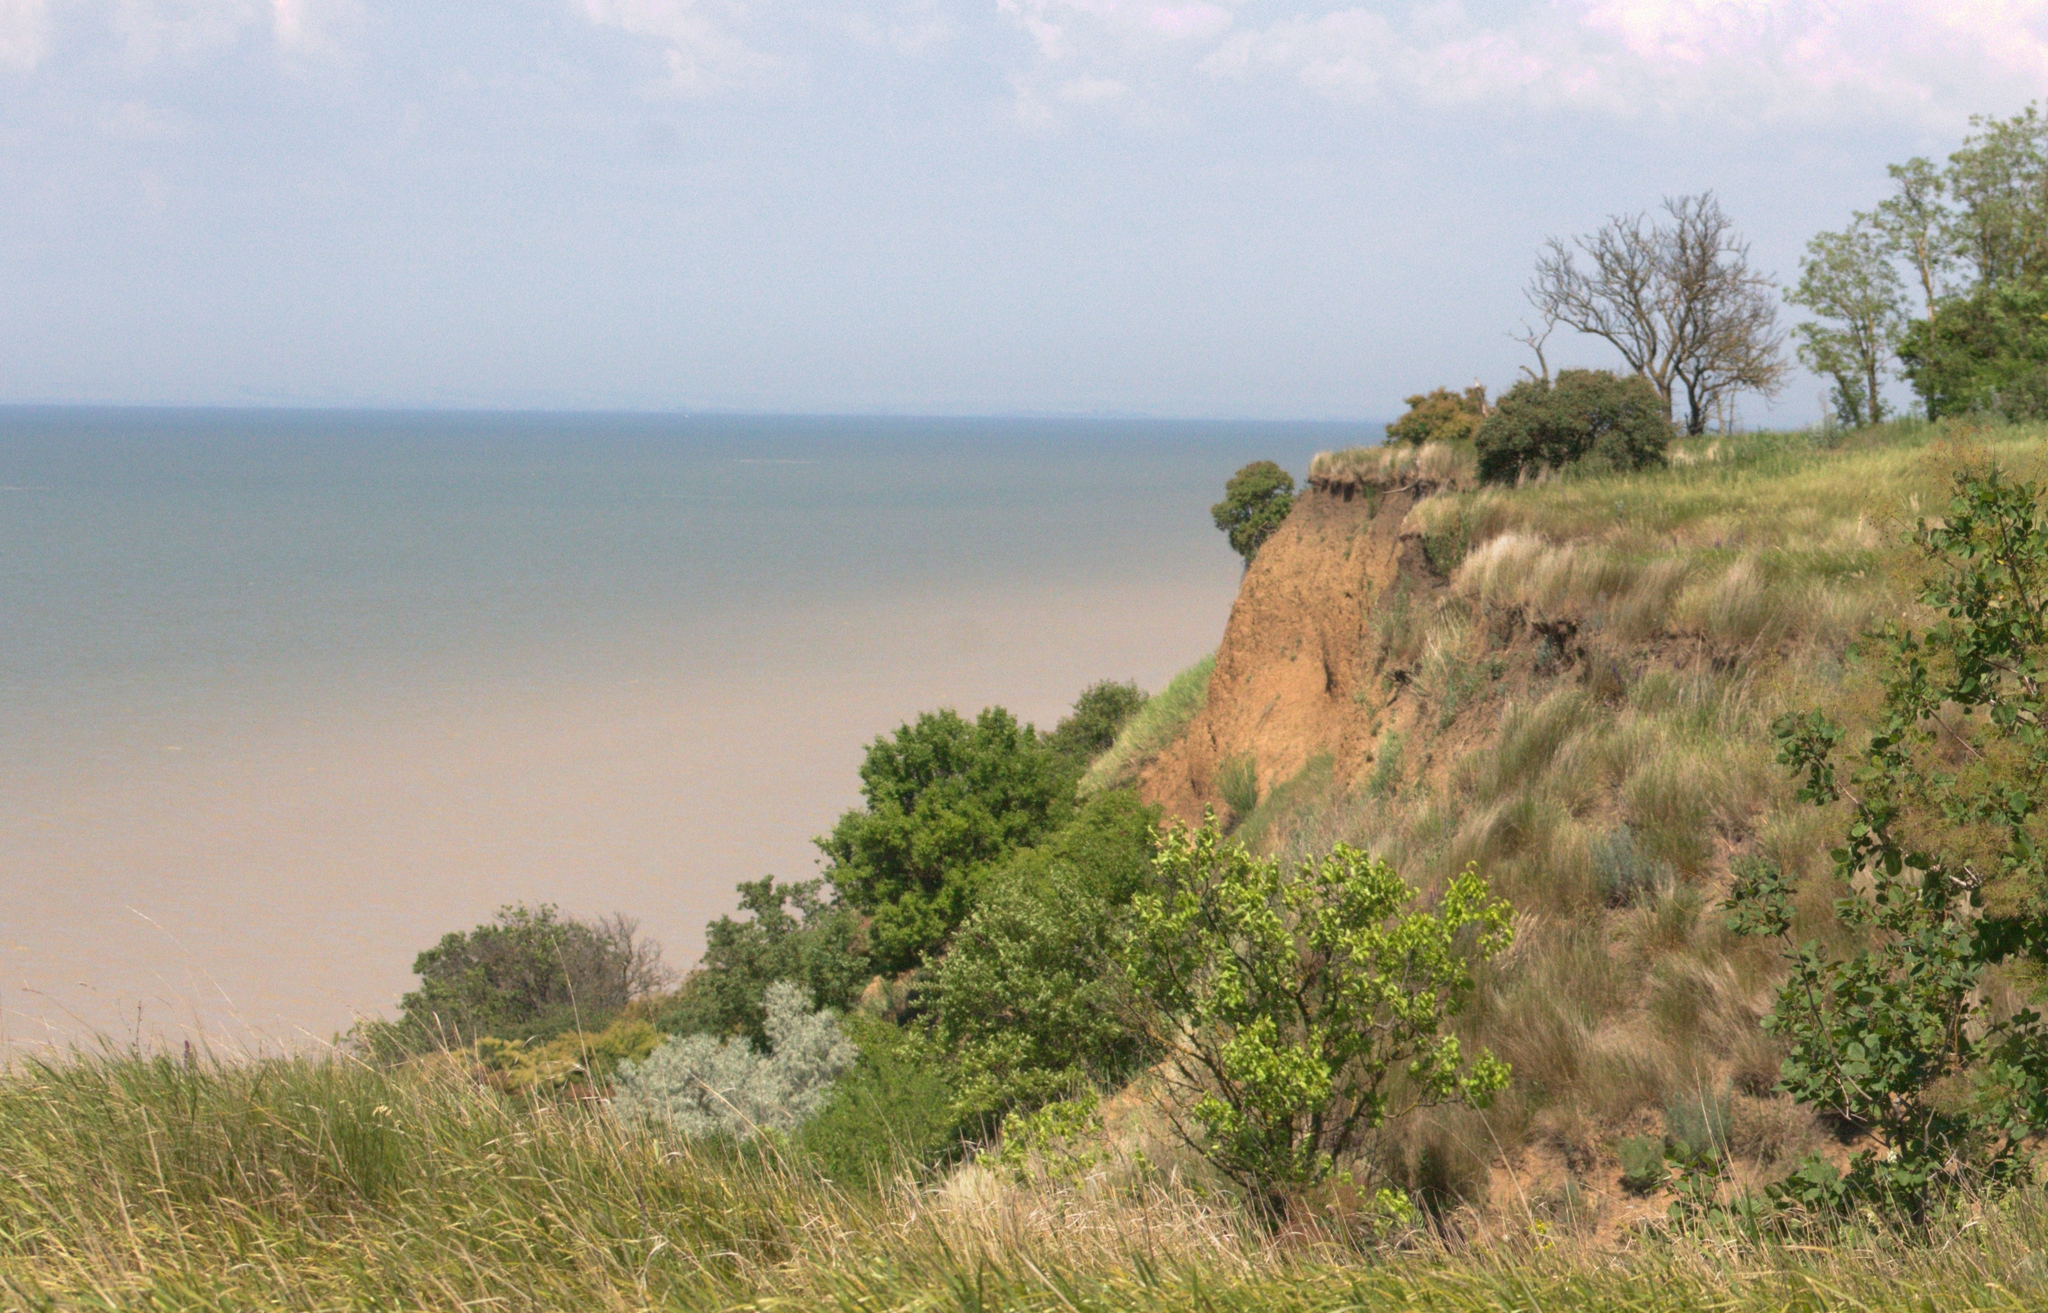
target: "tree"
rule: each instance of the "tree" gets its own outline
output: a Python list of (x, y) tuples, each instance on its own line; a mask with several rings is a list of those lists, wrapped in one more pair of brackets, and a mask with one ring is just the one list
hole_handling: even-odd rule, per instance
[(1990, 973), (2007, 963), (2048, 966), (2048, 850), (2039, 841), (2048, 786), (2048, 528), (2036, 485), (2010, 482), (1996, 468), (1959, 477), (1945, 522), (1920, 521), (1915, 538), (1937, 571), (1920, 595), (1942, 618), (1924, 634), (1892, 624), (1868, 641), (1890, 659), (1882, 712), (1844, 784), (1836, 764), (1846, 732), (1821, 712), (1784, 716), (1774, 725), (1782, 761), (1803, 779), (1798, 797), (1821, 808), (1847, 804), (1850, 824), (1832, 855), (1839, 918), (1865, 933), (1864, 946), (1842, 954), (1815, 942), (1792, 945), (1791, 885), (1774, 867), (1754, 861), (1742, 872), (1730, 902), (1731, 929), (1783, 940), (1790, 971), (1764, 1026), (1790, 1044), (1780, 1085), (1797, 1100), (1869, 1131), (1873, 1144), (1855, 1154), (1845, 1177), (1816, 1162), (1795, 1176), (1786, 1191), (1805, 1204), (1881, 1203), (1917, 1216), (1954, 1189), (2019, 1180), (2031, 1171), (2031, 1151), (2048, 1128), (2048, 1026), (2033, 1008), (1994, 1009), (1985, 995)]
[(2017, 420), (2048, 417), (2048, 286), (2002, 285), (1944, 299), (1927, 319), (1911, 322), (1897, 347), (1903, 371), (1923, 400), (1931, 418), (1989, 410)]
[(1387, 438), (1392, 441), (1403, 441), (1419, 447), (1427, 442), (1449, 442), (1469, 440), (1488, 412), (1486, 388), (1476, 384), (1460, 393), (1443, 388), (1405, 398), (1410, 411), (1387, 427)]
[(722, 916), (707, 926), (705, 955), (657, 1021), (666, 1032), (745, 1036), (763, 1051), (767, 1046), (765, 999), (769, 985), (786, 980), (802, 986), (812, 1007), (845, 1009), (857, 1000), (870, 975), (860, 914), (847, 905), (820, 897), (821, 880), (778, 884), (772, 876), (737, 886), (746, 921)]
[(1799, 282), (1786, 300), (1815, 312), (1824, 321), (1798, 324), (1800, 360), (1810, 369), (1835, 381), (1837, 413), (1850, 426), (1879, 422), (1885, 417), (1880, 384), (1905, 329), (1902, 283), (1881, 234), (1861, 217), (1842, 233), (1822, 233), (1809, 240)]
[(1105, 680), (1089, 686), (1080, 694), (1072, 709), (1043, 740), (1047, 748), (1083, 767), (1112, 746), (1123, 727), (1149, 699), (1134, 682), (1117, 682)]
[(1686, 392), (1686, 432), (1698, 434), (1722, 403), (1743, 390), (1774, 397), (1786, 378), (1772, 279), (1750, 268), (1748, 247), (1710, 192), (1664, 201), (1668, 223), (1653, 222), (1647, 214), (1612, 217), (1600, 230), (1569, 243), (1554, 237), (1548, 240), (1527, 294), (1540, 316), (1606, 340), (1620, 352), (1631, 370), (1651, 381), (1671, 419), (1678, 388)]
[(1160, 812), (1127, 791), (1110, 791), (1090, 800), (1070, 825), (1038, 847), (1018, 854), (992, 876), (977, 908), (961, 925), (926, 990), (938, 1032), (957, 1060), (961, 1117), (989, 1125), (1013, 1110), (1027, 1111), (1096, 1087), (1116, 1087), (1155, 1055), (1115, 1004), (1120, 918), (1132, 895), (1148, 881)]
[(826, 874), (842, 899), (871, 918), (868, 930), (871, 959), (876, 968), (890, 972), (908, 970), (935, 956), (972, 905), (982, 879), (1000, 860), (1056, 830), (1071, 812), (1077, 773), (1070, 761), (1042, 747), (1035, 731), (994, 706), (969, 723), (950, 709), (927, 714), (870, 744), (860, 771), (865, 806), (844, 812), (831, 834), (814, 840), (831, 863)]
[(1444, 1025), (1461, 1011), (1473, 988), (1471, 960), (1491, 958), (1510, 943), (1509, 910), (1470, 868), (1451, 883), (1434, 913), (1408, 910), (1416, 894), (1387, 864), (1346, 846), (1289, 870), (1224, 839), (1211, 816), (1199, 830), (1169, 833), (1156, 860), (1154, 888), (1137, 894), (1124, 954), (1126, 977), (1145, 1031), (1163, 1053), (1168, 1115), (1180, 1136), (1266, 1205), (1281, 1210), (1290, 1191), (1317, 1183), (1385, 1121), (1427, 1104), (1457, 1101), (1483, 1107), (1508, 1080), (1508, 1067), (1484, 1049), (1469, 1059)]
[(1919, 279), (1926, 308), (1931, 312), (1957, 255), (1952, 218), (1945, 205), (1946, 179), (1925, 157), (1917, 157), (1903, 164), (1887, 166), (1895, 185), (1894, 195), (1881, 202), (1871, 214), (1858, 214), (1855, 220), (1883, 236), (1888, 254), (1906, 260)]
[(1494, 482), (1513, 482), (1525, 472), (1592, 461), (1610, 469), (1629, 470), (1661, 465), (1672, 432), (1660, 400), (1648, 381), (1638, 376), (1621, 377), (1607, 371), (1561, 370), (1554, 383), (1527, 378), (1506, 392), (1475, 436), (1480, 478)]
[(1242, 467), (1226, 484), (1224, 500), (1212, 506), (1212, 517), (1218, 529), (1226, 533), (1230, 546), (1244, 558), (1247, 568), (1261, 545), (1284, 521), (1291, 508), (1295, 486), (1292, 477), (1272, 461), (1257, 461)]
[(413, 967), (422, 985), (401, 999), (402, 1027), (419, 1042), (465, 1044), (485, 1036), (509, 1039), (545, 1037), (569, 1030), (596, 1029), (630, 1002), (660, 988), (667, 978), (657, 943), (639, 936), (637, 922), (618, 914), (590, 923), (562, 916), (554, 905), (535, 908), (518, 905), (502, 907), (492, 921), (465, 932), (452, 932), (416, 958)]
[(1950, 158), (1944, 182), (1961, 211), (1950, 222), (1956, 247), (1975, 269), (1978, 288), (2040, 284), (2048, 274), (2048, 118), (2033, 104), (2004, 121), (1979, 115), (1970, 120), (1976, 130)]

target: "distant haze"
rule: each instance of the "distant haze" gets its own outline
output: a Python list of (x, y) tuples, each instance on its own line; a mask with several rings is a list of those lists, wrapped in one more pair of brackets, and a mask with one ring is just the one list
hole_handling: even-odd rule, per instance
[[(565, 407), (958, 413), (1082, 412), (1275, 417), (1386, 416), (1420, 387), (1511, 382), (1525, 357), (1508, 339), (1536, 245), (1676, 193), (1715, 188), (1768, 269), (1790, 278), (1805, 238), (1879, 198), (1888, 162), (1954, 148), (1971, 113), (2009, 114), (2048, 84), (2048, 4), (1849, 0), (1394, 0), (1370, 4), (1202, 0), (858, 0), (745, 5), (726, 0), (515, 0), (455, 5), (369, 0), (0, 0), (0, 401)], [(1776, 414), (1811, 421), (1818, 384), (1791, 388)], [(1602, 364), (1605, 351), (1580, 342), (1553, 359)]]

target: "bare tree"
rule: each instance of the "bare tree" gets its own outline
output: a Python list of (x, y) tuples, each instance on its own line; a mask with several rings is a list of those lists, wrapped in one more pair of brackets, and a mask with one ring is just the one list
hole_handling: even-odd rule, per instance
[(1548, 239), (1527, 295), (1540, 315), (1611, 343), (1632, 369), (1653, 383), (1671, 416), (1677, 390), (1685, 391), (1687, 432), (1701, 433), (1718, 404), (1741, 390), (1775, 396), (1787, 376), (1773, 280), (1750, 267), (1748, 243), (1736, 233), (1711, 192), (1664, 201), (1665, 223), (1643, 213), (1613, 217), (1595, 233), (1567, 241)]
[(1533, 381), (1539, 381), (1547, 385), (1551, 380), (1545, 348), (1547, 340), (1556, 327), (1556, 318), (1545, 313), (1540, 331), (1525, 320), (1520, 334), (1508, 334), (1512, 339), (1529, 347), (1536, 356), (1539, 370), (1530, 370), (1526, 365), (1519, 368)]

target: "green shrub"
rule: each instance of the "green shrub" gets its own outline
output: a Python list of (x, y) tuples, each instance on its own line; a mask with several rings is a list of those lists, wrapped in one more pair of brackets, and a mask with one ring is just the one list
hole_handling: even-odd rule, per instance
[(958, 1109), (963, 1118), (992, 1122), (1015, 1109), (1029, 1110), (1097, 1086), (1114, 1088), (1153, 1058), (1152, 1049), (1117, 1007), (1114, 971), (1121, 911), (1149, 874), (1159, 812), (1125, 791), (1090, 799), (1074, 823), (1039, 848), (1020, 854), (993, 875), (975, 912), (961, 925), (947, 954), (937, 962), (923, 996), (934, 1017), (936, 1031), (957, 1058)]
[(1321, 861), (1304, 860), (1290, 871), (1223, 838), (1212, 819), (1199, 830), (1168, 833), (1156, 863), (1155, 887), (1135, 897), (1123, 962), (1146, 1031), (1168, 1056), (1156, 1070), (1169, 1096), (1188, 1112), (1174, 1124), (1191, 1146), (1270, 1209), (1326, 1177), (1340, 1158), (1364, 1149), (1366, 1135), (1416, 1107), (1444, 1103), (1483, 1105), (1508, 1081), (1507, 1067), (1483, 1048), (1468, 1056), (1444, 1025), (1461, 1012), (1474, 987), (1470, 963), (1500, 953), (1510, 942), (1509, 912), (1471, 868), (1450, 883), (1433, 913), (1408, 910), (1416, 894), (1389, 865), (1340, 843)]
[(1665, 1158), (1665, 1144), (1660, 1138), (1644, 1135), (1637, 1135), (1624, 1138), (1617, 1147), (1622, 1169), (1620, 1180), (1624, 1188), (1639, 1194), (1649, 1194), (1662, 1187), (1670, 1177)]
[(1292, 506), (1295, 485), (1291, 476), (1271, 461), (1259, 461), (1244, 466), (1227, 482), (1224, 500), (1212, 506), (1212, 517), (1218, 529), (1226, 533), (1230, 546), (1243, 557), (1248, 567), (1260, 547), (1285, 520)]
[(1527, 473), (1588, 463), (1603, 469), (1632, 470), (1663, 465), (1672, 430), (1663, 401), (1650, 381), (1637, 376), (1619, 376), (1607, 371), (1564, 370), (1553, 383), (1527, 378), (1510, 389), (1475, 434), (1480, 478), (1492, 482), (1512, 482)]
[(1113, 745), (1122, 729), (1145, 705), (1147, 698), (1134, 682), (1100, 681), (1084, 690), (1074, 704), (1072, 712), (1045, 736), (1045, 745), (1054, 752), (1072, 760), (1077, 768), (1083, 768)]
[(822, 1108), (798, 1129), (796, 1143), (827, 1177), (843, 1186), (874, 1187), (906, 1172), (919, 1173), (958, 1156), (965, 1136), (974, 1133), (981, 1123), (962, 1120), (958, 1112), (954, 1065), (937, 1039), (923, 1028), (898, 1026), (884, 1019), (856, 1014), (845, 1019), (843, 1026), (860, 1051), (857, 1060), (834, 1084)]
[(1727, 1091), (1715, 1092), (1701, 1090), (1692, 1095), (1675, 1098), (1663, 1110), (1666, 1145), (1672, 1155), (1682, 1162), (1718, 1162), (1724, 1158), (1730, 1143), (1731, 1101)]
[(1868, 1130), (1870, 1145), (1853, 1156), (1845, 1177), (1815, 1168), (1798, 1173), (1788, 1196), (1804, 1207), (1877, 1203), (1917, 1219), (1956, 1191), (2008, 1184), (2031, 1176), (2037, 1147), (2048, 1132), (2048, 1026), (2033, 1008), (1997, 1009), (1988, 995), (1986, 973), (2004, 962), (2036, 974), (2048, 960), (2048, 934), (2039, 910), (2048, 891), (2048, 852), (2040, 845), (2042, 803), (2048, 796), (2048, 693), (2048, 523), (2039, 486), (2010, 481), (1997, 468), (1960, 474), (1944, 520), (1921, 522), (1914, 539), (1936, 568), (1919, 599), (1941, 617), (1924, 635), (1894, 625), (1868, 645), (1892, 665), (1876, 730), (1848, 763), (1839, 760), (1846, 731), (1820, 711), (1781, 717), (1774, 726), (1782, 761), (1802, 779), (1799, 799), (1830, 810), (1846, 804), (1850, 825), (1832, 852), (1836, 916), (1857, 935), (1849, 945), (1795, 941), (1795, 883), (1770, 862), (1747, 864), (1730, 898), (1730, 928), (1741, 934), (1777, 938), (1789, 969), (1763, 1028), (1788, 1044), (1780, 1087), (1810, 1108)]
[(850, 907), (820, 898), (820, 880), (778, 884), (771, 876), (737, 886), (746, 921), (722, 916), (707, 926), (705, 954), (699, 966), (652, 1016), (659, 1029), (676, 1034), (744, 1035), (763, 1051), (767, 1046), (765, 994), (775, 981), (794, 980), (806, 987), (812, 1006), (844, 1009), (852, 1006), (870, 976), (860, 915)]
[(1440, 387), (1428, 393), (1406, 397), (1408, 412), (1386, 428), (1389, 442), (1404, 442), (1417, 447), (1429, 442), (1469, 441), (1488, 412), (1485, 387), (1476, 385), (1459, 393)]
[(1071, 762), (1043, 747), (1034, 731), (995, 706), (969, 722), (950, 709), (927, 714), (870, 744), (860, 771), (865, 806), (844, 813), (830, 835), (815, 841), (831, 862), (826, 875), (844, 900), (870, 917), (867, 933), (875, 968), (892, 973), (909, 969), (936, 955), (960, 920), (971, 910), (976, 889), (992, 866), (1058, 829), (1072, 812), (1076, 771)]
[(1933, 418), (1979, 411), (1998, 412), (2015, 421), (2048, 417), (2048, 409), (2042, 409), (2048, 373), (2048, 286), (2006, 286), (1979, 289), (1938, 303), (1928, 318), (1911, 322), (1898, 351), (1906, 374)]
[(1238, 754), (1224, 758), (1219, 764), (1216, 775), (1218, 792), (1237, 819), (1248, 817), (1257, 807), (1260, 793), (1256, 758), (1249, 754)]
[(629, 1004), (666, 982), (658, 945), (638, 937), (636, 921), (618, 915), (592, 922), (563, 916), (554, 905), (502, 907), (491, 921), (466, 932), (451, 932), (416, 958), (413, 967), (421, 986), (400, 999), (401, 1018), (395, 1023), (368, 1023), (356, 1035), (372, 1051), (394, 1056), (445, 1046), (462, 1047), (484, 1037), (518, 1040), (543, 1039), (569, 1031), (600, 1029)]

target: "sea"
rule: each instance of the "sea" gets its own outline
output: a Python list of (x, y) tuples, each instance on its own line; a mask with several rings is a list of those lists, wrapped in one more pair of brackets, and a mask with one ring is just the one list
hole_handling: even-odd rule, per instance
[(1242, 569), (1208, 514), (1237, 467), (1266, 457), (1302, 476), (1314, 451), (1379, 440), (1381, 424), (263, 410), (0, 408), (0, 1051), (197, 1044), (224, 1054), (317, 1049), (366, 1015), (390, 1015), (421, 949), (516, 902), (635, 917), (678, 970), (697, 959), (706, 922), (733, 909), (737, 881), (819, 874), (813, 838), (857, 802), (863, 747), (927, 709), (1000, 706), (1048, 728), (1089, 682), (1130, 678), (1153, 690), (1218, 643)]

